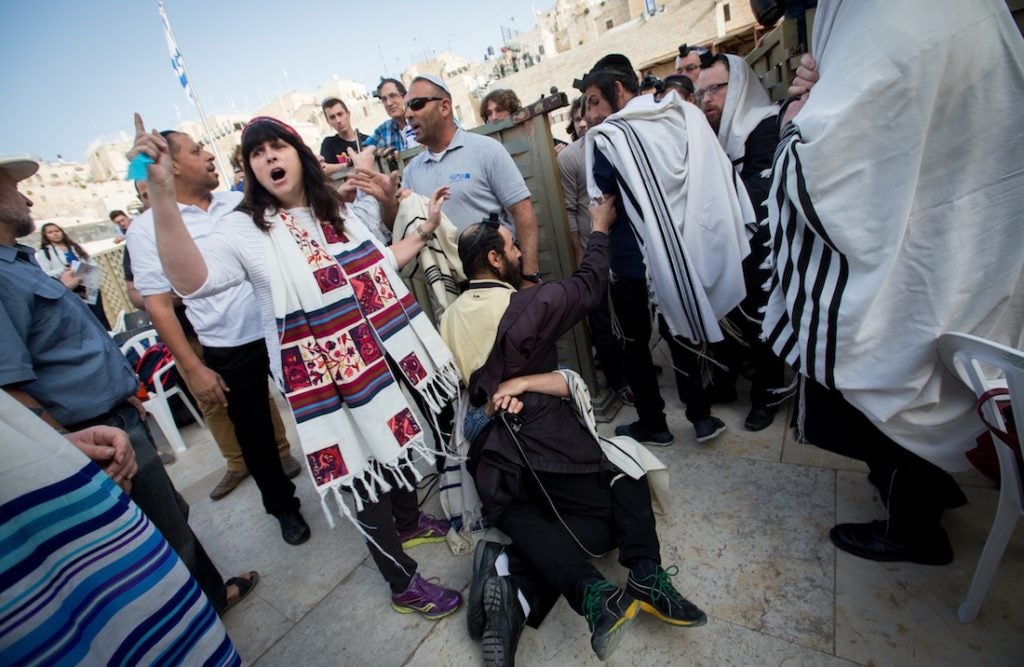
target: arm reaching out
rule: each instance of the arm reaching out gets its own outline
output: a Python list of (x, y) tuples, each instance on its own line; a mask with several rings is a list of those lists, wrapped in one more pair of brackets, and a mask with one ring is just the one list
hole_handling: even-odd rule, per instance
[(151, 208), (153, 212), (155, 235), (159, 254), (165, 273), (176, 290), (185, 295), (191, 294), (204, 284), (208, 274), (207, 267), (194, 241), (183, 223), (177, 203), (173, 172), (174, 168), (169, 146), (165, 138), (155, 131), (147, 133), (140, 115), (135, 113), (136, 138), (133, 147), (126, 156), (131, 160), (141, 153), (153, 159), (147, 170)]

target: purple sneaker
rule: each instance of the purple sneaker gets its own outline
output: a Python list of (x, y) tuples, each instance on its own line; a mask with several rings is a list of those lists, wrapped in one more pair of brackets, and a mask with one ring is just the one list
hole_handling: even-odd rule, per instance
[(450, 525), (447, 520), (436, 518), (428, 514), (421, 512), (418, 517), (417, 525), (411, 529), (398, 532), (404, 549), (409, 549), (424, 544), (445, 542)]
[(392, 608), (397, 612), (407, 614), (417, 612), (429, 620), (438, 620), (456, 611), (462, 605), (462, 597), (459, 592), (441, 587), (436, 579), (425, 580), (418, 573), (413, 576), (407, 589), (402, 594), (392, 594)]

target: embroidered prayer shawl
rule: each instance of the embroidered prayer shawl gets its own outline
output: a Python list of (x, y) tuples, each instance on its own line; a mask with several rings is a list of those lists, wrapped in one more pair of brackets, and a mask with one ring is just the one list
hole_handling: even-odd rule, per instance
[(672, 93), (658, 104), (649, 96), (638, 97), (586, 133), (586, 149), (588, 190), (593, 198), (601, 194), (593, 178), (594, 148), (599, 149), (617, 170), (623, 203), (644, 258), (651, 301), (665, 319), (672, 334), (698, 343), (723, 341), (723, 333), (718, 322), (746, 296), (741, 263), (750, 251), (744, 224), (754, 221), (754, 213), (744, 188), (701, 112)]
[[(414, 465), (417, 459), (435, 460), (432, 449), (424, 440), (422, 428), (384, 357), (390, 355), (408, 382), (423, 397), (435, 415), (457, 392), (459, 377), (449, 351), (364, 227), (351, 224), (341, 236), (330, 227), (321, 227), (323, 235), (306, 233), (286, 212), (272, 217), (273, 225), (264, 238), (274, 312), (278, 325), (282, 378), (309, 468), (329, 522), (334, 526), (325, 498), (332, 491), (342, 516), (351, 516), (340, 492), (342, 488), (365, 489), (371, 502), (390, 488), (380, 475), (382, 468), (410, 470), (416, 479), (421, 478)], [(353, 494), (357, 510), (363, 508), (358, 493)]]
[(1024, 326), (1024, 167), (1024, 113), (1024, 45), (1001, 0), (943, 4), (941, 12), (928, 0), (823, 2), (816, 11), (813, 52), (822, 76), (777, 149), (769, 208), (777, 264), (763, 330), (775, 352), (801, 373), (837, 390), (887, 435), (911, 451), (948, 470), (966, 469), (965, 449), (979, 429), (973, 410), (975, 396), (945, 369), (937, 353), (936, 340), (943, 332), (965, 332), (1020, 348)]
[(726, 54), (729, 64), (729, 84), (727, 88), (718, 133), (718, 138), (727, 155), (738, 171), (742, 168), (746, 142), (750, 134), (764, 119), (778, 115), (778, 106), (773, 104), (756, 75), (743, 58), (730, 54)]
[[(460, 294), (459, 284), (466, 280), (458, 253), (458, 231), (442, 211), (440, 224), (435, 232), (435, 238), (431, 240), (421, 249), (416, 258), (401, 269), (401, 274), (410, 284), (417, 301), (423, 309), (428, 309), (431, 321), (436, 325), (445, 311)], [(413, 193), (401, 201), (394, 226), (395, 238), (402, 239), (418, 232), (418, 227), (427, 219), (429, 198)]]

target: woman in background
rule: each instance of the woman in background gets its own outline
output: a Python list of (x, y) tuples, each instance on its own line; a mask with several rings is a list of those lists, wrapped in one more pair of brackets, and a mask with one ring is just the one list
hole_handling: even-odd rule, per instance
[[(54, 223), (45, 223), (41, 229), (40, 249), (36, 253), (37, 262), (46, 274), (59, 280), (68, 271), (75, 277), (77, 284), (71, 289), (79, 295), (103, 326), (109, 331), (110, 325), (105, 315), (100, 288), (102, 272), (99, 266), (90, 257), (87, 251), (70, 237), (61, 227)], [(90, 266), (94, 270), (87, 270), (80, 277), (75, 270), (75, 261)]]

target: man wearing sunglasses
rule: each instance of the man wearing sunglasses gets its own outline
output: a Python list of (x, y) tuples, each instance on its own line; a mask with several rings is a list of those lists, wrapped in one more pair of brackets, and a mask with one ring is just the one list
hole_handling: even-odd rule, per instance
[(494, 139), (466, 131), (456, 124), (451, 95), (441, 78), (433, 75), (421, 75), (414, 79), (405, 98), (406, 119), (417, 141), (427, 148), (407, 164), (403, 173), (403, 186), (427, 197), (443, 184), (451, 187), (451, 197), (445, 205), (446, 214), (460, 232), (469, 226), (496, 214), (499, 222), (514, 233), (523, 254), (523, 278), (532, 285), (541, 282), (538, 261), (538, 238), (537, 223), (529, 191), (521, 174), (506, 149)]

